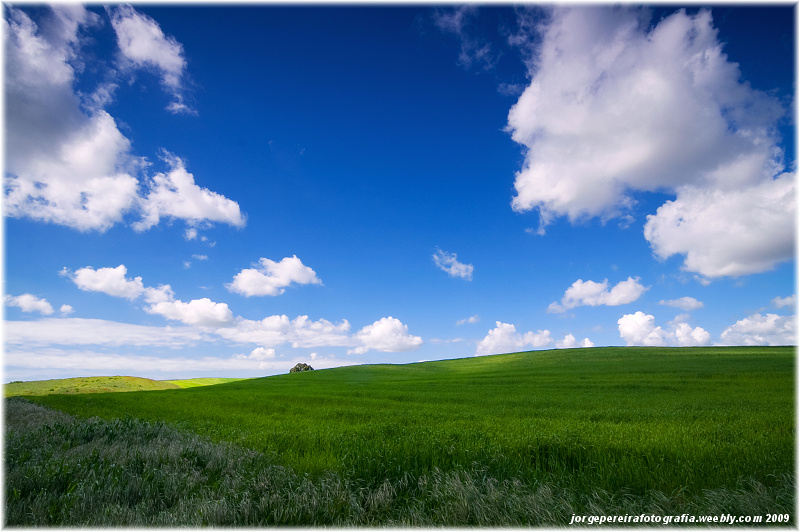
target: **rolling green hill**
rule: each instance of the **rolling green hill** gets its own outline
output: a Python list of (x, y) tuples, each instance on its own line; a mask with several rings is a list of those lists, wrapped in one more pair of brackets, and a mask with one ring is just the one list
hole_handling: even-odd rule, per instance
[(4, 397), (17, 396), (43, 395), (56, 394), (73, 394), (123, 392), (155, 390), (176, 389), (181, 386), (165, 381), (160, 381), (137, 377), (125, 376), (115, 376), (111, 377), (85, 377), (36, 381), (14, 382), (3, 385)]
[(84, 377), (35, 381), (17, 381), (3, 385), (5, 397), (39, 395), (123, 392), (157, 390), (200, 387), (244, 380), (240, 378), (200, 378), (173, 380), (153, 380), (144, 378), (127, 376), (115, 376), (113, 377)]
[(191, 379), (169, 380), (163, 382), (171, 383), (176, 385), (181, 388), (191, 388), (195, 387), (222, 384), (230, 382), (234, 382), (240, 380), (245, 380), (240, 378), (195, 378)]
[(77, 415), (113, 418), (125, 415), (177, 424), (218, 440), (228, 440), (256, 450), (278, 454), (282, 463), (316, 475), (331, 469), (378, 478), (415, 471), (483, 464), (495, 475), (533, 477), (551, 473), (582, 472), (579, 482), (616, 489), (704, 489), (748, 474), (763, 478), (790, 466), (793, 449), (794, 350), (790, 348), (699, 348), (695, 349), (609, 348), (544, 351), (403, 365), (367, 365), (269, 377), (191, 389), (84, 397), (79, 395), (42, 397), (36, 401)]
[[(398, 518), (404, 504), (435, 492), (440, 481), (474, 491), (471, 496), (453, 492), (453, 500), (493, 509), (496, 493), (535, 494), (545, 487), (565, 500), (558, 514), (653, 508), (680, 513), (690, 507), (753, 513), (757, 508), (793, 508), (795, 412), (794, 399), (795, 348), (604, 348), (543, 351), (401, 365), (364, 365), (236, 381), (215, 386), (121, 394), (31, 396), (30, 400), (74, 415), (162, 422), (218, 443), (229, 442), (314, 483), (342, 482), (349, 494), (391, 491), (393, 504), (377, 523), (474, 524), (473, 517), (438, 515), (435, 507), (427, 508), (419, 518)], [(539, 522), (529, 516), (499, 521), (507, 524)], [(318, 517), (287, 523), (332, 523)], [(211, 464), (198, 458), (194, 464), (201, 470)], [(261, 522), (285, 522), (266, 517)]]

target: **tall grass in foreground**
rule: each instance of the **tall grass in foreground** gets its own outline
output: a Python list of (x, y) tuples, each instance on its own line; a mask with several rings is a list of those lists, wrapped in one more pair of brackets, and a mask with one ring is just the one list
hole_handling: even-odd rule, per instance
[(572, 515), (599, 515), (650, 514), (661, 515), (763, 515), (767, 513), (791, 514), (794, 525), (794, 484), (792, 474), (781, 475), (768, 487), (752, 479), (721, 489), (707, 490), (698, 496), (652, 490), (640, 497), (621, 490), (613, 493), (600, 489), (579, 492), (556, 482), (495, 478), (479, 467), (456, 468), (446, 471), (435, 468), (424, 474), (407, 473), (380, 483), (368, 483), (330, 471), (312, 478), (277, 464), (266, 455), (228, 443), (214, 443), (191, 433), (179, 431), (161, 422), (148, 422), (130, 418), (110, 420), (79, 419), (35, 405), (19, 397), (5, 402), (6, 501), (4, 514), (7, 526), (188, 526), (217, 525), (242, 526), (288, 525), (379, 526), (566, 526)]

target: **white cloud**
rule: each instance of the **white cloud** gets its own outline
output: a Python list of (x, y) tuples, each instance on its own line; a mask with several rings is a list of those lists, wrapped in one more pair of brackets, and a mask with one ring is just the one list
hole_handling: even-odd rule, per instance
[(159, 223), (161, 218), (184, 219), (190, 226), (211, 222), (220, 222), (243, 228), (246, 222), (237, 203), (219, 194), (199, 186), (195, 183), (194, 176), (186, 170), (182, 159), (165, 151), (161, 156), (170, 167), (169, 173), (159, 173), (153, 176), (147, 196), (141, 200), (141, 208), (143, 212), (143, 219), (133, 224), (133, 228), (138, 231), (146, 230)]
[(4, 330), (5, 342), (10, 345), (33, 347), (53, 345), (75, 346), (80, 345), (124, 346), (148, 346), (185, 347), (209, 340), (209, 336), (197, 328), (189, 327), (161, 327), (137, 325), (98, 319), (70, 318), (48, 318), (35, 321), (6, 321)]
[[(129, 154), (130, 142), (119, 131), (112, 117), (102, 109), (86, 114), (81, 108), (81, 100), (72, 90), (77, 77), (70, 63), (77, 53), (78, 31), (82, 27), (93, 23), (94, 16), (81, 7), (69, 8), (69, 16), (51, 16), (42, 32), (24, 12), (14, 8), (8, 8), (9, 21), (5, 22), (6, 84), (5, 149), (6, 156), (5, 207), (7, 216), (21, 217), (73, 227), (82, 231), (95, 230), (104, 231), (121, 220), (123, 214), (134, 206), (137, 181), (130, 173), (139, 163)], [(53, 14), (67, 14), (66, 8), (54, 8)]]
[(700, 327), (692, 328), (688, 323), (678, 323), (675, 328), (674, 332), (677, 343), (681, 346), (696, 346), (707, 345), (710, 341), (710, 334)]
[(775, 179), (734, 190), (707, 190), (690, 187), (679, 188), (676, 200), (665, 202), (654, 215), (648, 215), (644, 233), (655, 254), (664, 259), (676, 254), (685, 255), (684, 269), (709, 278), (728, 276), (734, 277), (771, 270), (778, 263), (791, 259), (795, 254), (795, 174), (784, 173)]
[(169, 283), (165, 285), (160, 285), (156, 288), (150, 287), (144, 287), (143, 294), (146, 302), (150, 304), (157, 304), (157, 303), (174, 301), (174, 294)]
[(60, 273), (71, 278), (81, 290), (102, 292), (114, 296), (134, 300), (143, 295), (148, 306), (143, 309), (148, 313), (160, 315), (168, 319), (179, 321), (188, 325), (207, 326), (223, 326), (233, 321), (233, 315), (227, 304), (214, 302), (207, 298), (192, 300), (187, 303), (175, 298), (170, 285), (161, 285), (156, 288), (144, 286), (141, 276), (130, 279), (126, 277), (127, 269), (123, 264), (115, 268), (99, 268), (95, 270), (91, 267), (84, 267), (71, 274), (66, 268)]
[(473, 5), (463, 5), (458, 7), (437, 9), (433, 15), (433, 22), (443, 32), (452, 34), (458, 38), (460, 42), (459, 64), (469, 70), (474, 64), (485, 70), (491, 69), (496, 63), (497, 57), (492, 49), (491, 44), (470, 34), (467, 30), (468, 19), (476, 14), (477, 8)]
[(456, 253), (449, 253), (438, 249), (433, 256), (435, 264), (441, 269), (446, 272), (452, 277), (459, 277), (466, 280), (472, 280), (473, 265), (469, 264), (465, 264), (458, 262)]
[(457, 321), (455, 325), (460, 326), (467, 323), (472, 324), (478, 323), (480, 320), (479, 316), (477, 314), (467, 318), (465, 318)]
[(253, 349), (250, 354), (246, 356), (242, 355), (237, 356), (237, 358), (243, 358), (257, 360), (261, 360), (274, 359), (276, 355), (275, 349), (270, 348), (258, 347)]
[[(251, 343), (270, 348), (289, 342), (293, 348), (302, 348), (324, 346), (358, 346), (354, 352), (363, 353), (370, 349), (382, 351), (401, 351), (418, 348), (422, 342), (421, 338), (408, 335), (406, 326), (394, 318), (385, 318), (363, 329), (353, 337), (349, 336), (350, 324), (346, 319), (337, 324), (324, 319), (313, 321), (306, 315), (299, 316), (293, 320), (284, 315), (269, 316), (261, 320), (252, 320), (236, 317), (226, 303), (218, 303), (206, 298), (197, 299), (186, 302), (177, 299), (170, 285), (166, 284), (156, 287), (144, 286), (141, 276), (131, 280), (126, 277), (127, 269), (123, 264), (115, 268), (82, 268), (72, 274), (65, 267), (60, 274), (70, 277), (78, 287), (84, 290), (98, 291), (132, 300), (142, 296), (147, 304), (144, 308), (145, 312), (158, 315), (193, 326), (214, 328), (216, 336), (238, 343)], [(261, 274), (272, 283), (272, 287), (287, 286), (293, 282), (301, 283), (320, 282), (313, 270), (303, 265), (297, 257), (283, 259), (280, 263), (264, 259), (260, 259), (268, 275)]]
[(293, 348), (303, 347), (337, 346), (350, 346), (354, 342), (348, 335), (350, 328), (350, 323), (346, 320), (336, 324), (324, 319), (313, 321), (306, 316), (299, 316), (293, 320), (284, 315), (273, 315), (260, 320), (250, 320), (242, 318), (238, 318), (232, 323), (215, 331), (221, 337), (239, 343), (251, 343), (269, 347), (274, 347), (289, 342)]
[(784, 298), (778, 297), (771, 300), (772, 304), (777, 308), (781, 308), (795, 306), (796, 302), (796, 295), (792, 295)]
[(291, 328), (288, 338), (293, 348), (302, 347), (339, 346), (346, 346), (351, 343), (347, 334), (350, 329), (350, 325), (348, 321), (344, 319), (341, 323), (336, 324), (324, 319), (320, 319), (316, 321), (312, 321), (306, 316), (300, 316), (291, 321)]
[(672, 330), (666, 329), (656, 325), (654, 316), (638, 311), (633, 314), (626, 314), (618, 320), (618, 326), (621, 338), (625, 340), (628, 346), (669, 346), (673, 345), (688, 346), (694, 346), (707, 345), (710, 340), (710, 334), (700, 327), (692, 328), (688, 323), (676, 321), (671, 322)]
[(140, 296), (145, 290), (140, 276), (130, 280), (126, 277), (127, 269), (123, 264), (115, 268), (100, 268), (96, 270), (89, 266), (79, 269), (71, 275), (66, 268), (61, 273), (70, 277), (80, 290), (102, 292), (113, 296), (126, 298), (132, 300)]
[(259, 258), (259, 264), (254, 268), (245, 269), (234, 276), (232, 283), (226, 285), (229, 291), (239, 293), (248, 297), (253, 296), (276, 296), (284, 293), (286, 288), (293, 283), (300, 284), (322, 284), (313, 269), (304, 265), (297, 256), (283, 258), (279, 263), (265, 258)]
[[(151, 305), (146, 311), (191, 324), (165, 327), (135, 325), (104, 320), (75, 318), (47, 318), (35, 321), (5, 321), (4, 336), (7, 349), (6, 366), (57, 369), (100, 369), (121, 371), (128, 367), (139, 377), (145, 367), (147, 372), (188, 372), (208, 370), (245, 370), (249, 369), (285, 371), (304, 358), (296, 357), (292, 362), (277, 355), (274, 347), (290, 343), (293, 349), (325, 346), (356, 347), (352, 352), (360, 354), (371, 349), (382, 351), (404, 351), (418, 349), (423, 339), (408, 334), (407, 327), (393, 318), (384, 318), (361, 330), (357, 335), (349, 336), (350, 324), (345, 320), (336, 324), (324, 319), (312, 321), (306, 315), (290, 320), (285, 315), (268, 317), (258, 321), (232, 317), (226, 305), (214, 303), (206, 299), (186, 303), (174, 300), (168, 284), (157, 288), (145, 288), (145, 297)], [(237, 354), (230, 357), (168, 358), (130, 354), (130, 349), (166, 347), (173, 351), (226, 341), (241, 344), (256, 344), (249, 354)], [(349, 365), (356, 362), (315, 354), (311, 355), (316, 369)], [(84, 346), (97, 346), (105, 352), (80, 351)], [(124, 354), (108, 353), (113, 349), (125, 349)]]
[(679, 308), (685, 311), (691, 311), (703, 308), (704, 304), (696, 299), (692, 297), (685, 296), (677, 299), (671, 300), (662, 300), (658, 303), (662, 305)]
[(187, 325), (206, 326), (222, 326), (233, 321), (233, 315), (227, 304), (214, 302), (207, 298), (192, 300), (187, 303), (180, 300), (161, 301), (144, 308), (148, 313), (161, 315), (168, 319), (179, 321)]
[[(134, 226), (140, 230), (151, 227), (163, 216), (186, 219), (191, 225), (219, 221), (241, 227), (245, 223), (237, 203), (197, 186), (176, 157), (169, 156), (174, 168), (168, 175), (158, 174), (151, 183), (142, 183), (134, 176), (145, 173), (148, 162), (132, 153), (130, 140), (121, 133), (115, 120), (103, 107), (112, 101), (114, 82), (105, 82), (89, 95), (76, 91), (83, 70), (81, 43), (92, 43), (79, 33), (97, 24), (99, 17), (78, 5), (50, 7), (52, 16), (43, 15), (40, 29), (24, 11), (10, 7), (4, 20), (6, 85), (4, 205), (6, 215), (66, 226), (82, 231), (105, 231), (140, 209), (146, 218)], [(114, 78), (114, 71), (107, 70), (99, 75)], [(132, 8), (122, 7), (117, 12), (126, 12)], [(144, 199), (138, 193), (149, 191)]]
[[(204, 261), (208, 260), (208, 256), (206, 255), (194, 254), (193, 253), (192, 258), (197, 260)], [(187, 260), (182, 262), (185, 269), (189, 269), (192, 265), (192, 261)]]
[(541, 232), (555, 217), (566, 216), (573, 222), (592, 217), (609, 218), (629, 216), (637, 191), (662, 191), (678, 196), (649, 217), (644, 233), (658, 256), (685, 255), (685, 269), (710, 277), (743, 275), (763, 271), (794, 256), (794, 176), (780, 175), (784, 167), (774, 124), (785, 113), (778, 100), (740, 80), (739, 66), (727, 60), (707, 9), (690, 16), (682, 9), (658, 22), (651, 30), (643, 9), (602, 6), (554, 7), (547, 23), (538, 25), (540, 41), (530, 65), (531, 82), (509, 113), (508, 128), (514, 140), (525, 147), (526, 162), (515, 178), (514, 211), (539, 210)]
[(495, 329), (489, 330), (486, 336), (478, 343), (475, 355), (476, 356), (522, 351), (526, 347), (530, 346), (536, 348), (546, 347), (552, 343), (552, 338), (549, 330), (540, 330), (535, 333), (530, 331), (522, 335), (518, 333), (514, 325), (497, 321)]
[(659, 326), (655, 326), (655, 318), (651, 315), (647, 315), (638, 310), (635, 314), (628, 314), (621, 317), (618, 321), (620, 336), (626, 341), (627, 345), (661, 346), (666, 345), (666, 338), (669, 334)]
[(413, 336), (408, 333), (408, 327), (400, 321), (390, 316), (382, 318), (371, 325), (365, 326), (354, 335), (353, 339), (358, 346), (347, 353), (362, 354), (370, 350), (386, 352), (397, 352), (417, 350), (422, 345), (423, 341), (421, 337)]
[(74, 46), (79, 43), (79, 31), (81, 26), (92, 27), (102, 25), (100, 17), (79, 4), (54, 4), (50, 6), (55, 23), (49, 26), (45, 37), (49, 43), (66, 57), (77, 64), (79, 68), (84, 68), (83, 62), (75, 55)]
[(261, 320), (250, 320), (242, 318), (237, 318), (234, 323), (215, 331), (220, 337), (239, 343), (250, 343), (270, 347), (274, 347), (287, 342), (291, 331), (291, 320), (285, 315), (276, 315), (266, 317)]
[(571, 348), (583, 348), (594, 347), (594, 343), (590, 340), (586, 338), (579, 342), (577, 340), (572, 334), (567, 334), (563, 340), (556, 341), (556, 347), (560, 349)]
[(763, 315), (757, 313), (738, 321), (723, 332), (720, 337), (722, 345), (796, 345), (796, 316), (781, 316), (770, 313)]
[(598, 306), (603, 305), (616, 306), (636, 301), (648, 288), (639, 283), (639, 278), (630, 277), (625, 281), (621, 281), (609, 290), (609, 284), (607, 279), (600, 283), (590, 281), (576, 280), (565, 292), (560, 303), (554, 302), (548, 306), (548, 313), (560, 313), (579, 306)]
[(60, 308), (60, 313), (64, 316), (71, 314), (74, 312), (74, 308), (70, 305), (67, 304), (63, 304)]
[[(24, 348), (13, 348), (6, 353), (6, 376), (22, 374), (18, 368), (28, 368), (37, 370), (35, 375), (39, 376), (44, 372), (50, 373), (55, 378), (62, 375), (69, 376), (76, 374), (107, 375), (118, 375), (122, 373), (155, 379), (174, 378), (183, 378), (200, 373), (219, 375), (224, 372), (243, 372), (266, 371), (270, 373), (286, 372), (297, 363), (305, 361), (301, 356), (291, 359), (269, 358), (270, 350), (261, 351), (257, 347), (250, 355), (189, 357), (164, 357), (144, 355), (99, 352), (86, 350), (70, 350), (55, 348), (28, 350)], [(332, 356), (313, 358), (315, 370), (352, 365), (356, 362), (336, 358)]]
[(464, 31), (468, 17), (474, 16), (478, 8), (473, 5), (464, 5), (449, 9), (439, 9), (433, 15), (433, 20), (437, 27), (442, 30), (454, 34), (459, 35)]
[(122, 5), (111, 11), (111, 23), (116, 33), (117, 41), (123, 61), (123, 67), (132, 66), (157, 70), (161, 77), (162, 86), (174, 99), (166, 109), (174, 112), (194, 112), (184, 102), (184, 90), (183, 77), (185, 76), (186, 64), (182, 45), (173, 37), (165, 35), (156, 21), (149, 17), (138, 12), (129, 5)]
[[(113, 119), (106, 112), (99, 112), (55, 145), (44, 147), (52, 149), (51, 153), (38, 153), (39, 157), (20, 161), (14, 154), (8, 157), (7, 171), (12, 175), (6, 178), (6, 210), (10, 217), (25, 218), (67, 226), (83, 231), (96, 230), (103, 232), (122, 220), (123, 215), (135, 205), (138, 181), (122, 168), (128, 158), (129, 142), (119, 132)], [(10, 133), (9, 137), (16, 137), (17, 133)]]
[(45, 315), (53, 314), (54, 311), (52, 306), (46, 299), (37, 297), (28, 293), (26, 293), (19, 296), (13, 296), (7, 295), (5, 298), (5, 303), (10, 306), (19, 307), (22, 311), (27, 313), (34, 312), (38, 312)]
[(455, 338), (446, 339), (438, 338), (431, 338), (425, 341), (431, 344), (441, 344), (456, 343), (468, 341), (465, 338)]

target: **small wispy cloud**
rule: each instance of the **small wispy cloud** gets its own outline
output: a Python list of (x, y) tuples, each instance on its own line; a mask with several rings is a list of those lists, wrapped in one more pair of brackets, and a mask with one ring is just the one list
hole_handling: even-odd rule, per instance
[(459, 326), (469, 323), (470, 324), (478, 323), (480, 320), (479, 316), (477, 314), (467, 318), (461, 319), (456, 322), (456, 325)]
[(685, 311), (691, 311), (696, 310), (703, 307), (705, 305), (703, 303), (692, 297), (687, 297), (671, 300), (662, 300), (658, 303), (662, 305), (679, 308)]
[(771, 300), (771, 303), (777, 308), (781, 308), (793, 306), (796, 304), (796, 295), (792, 295), (784, 298), (778, 297)]
[[(209, 259), (207, 255), (197, 254), (193, 254), (192, 257), (193, 259), (201, 261), (205, 261)], [(183, 264), (185, 269), (189, 269), (192, 265), (192, 261), (183, 261)]]
[(473, 5), (463, 5), (453, 8), (437, 9), (433, 16), (433, 22), (442, 32), (451, 34), (457, 37), (460, 43), (459, 64), (467, 69), (477, 66), (485, 70), (489, 70), (497, 64), (498, 54), (492, 47), (490, 43), (471, 34), (467, 29), (468, 21), (476, 15), (477, 7)]
[(452, 277), (459, 277), (463, 279), (471, 281), (474, 268), (472, 264), (465, 264), (458, 261), (456, 253), (450, 253), (437, 248), (437, 251), (434, 253), (433, 258), (436, 265), (441, 269), (446, 272)]
[(154, 69), (160, 74), (162, 87), (174, 98), (167, 108), (170, 112), (196, 114), (196, 111), (185, 103), (185, 88), (186, 62), (182, 45), (174, 37), (165, 35), (157, 22), (151, 18), (138, 12), (130, 5), (122, 5), (113, 10), (109, 10), (112, 26), (115, 31), (123, 68), (145, 68)]

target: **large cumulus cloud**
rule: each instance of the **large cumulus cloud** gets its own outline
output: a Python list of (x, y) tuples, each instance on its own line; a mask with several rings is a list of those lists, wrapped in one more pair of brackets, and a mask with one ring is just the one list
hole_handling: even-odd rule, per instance
[(605, 220), (631, 215), (639, 191), (671, 193), (674, 197), (646, 219), (645, 235), (657, 256), (664, 258), (677, 254), (685, 257), (684, 268), (705, 277), (736, 276), (764, 271), (794, 256), (795, 175), (786, 173), (775, 122), (786, 112), (776, 98), (752, 88), (725, 54), (708, 9), (690, 15), (681, 9), (651, 27), (643, 9), (600, 7), (559, 7), (550, 11), (549, 19), (538, 27), (540, 42), (530, 63), (531, 82), (509, 113), (508, 127), (513, 139), (525, 147), (525, 164), (515, 177), (513, 207), (518, 212), (538, 210), (541, 221), (540, 232), (557, 217), (565, 216), (573, 222), (595, 217)]

